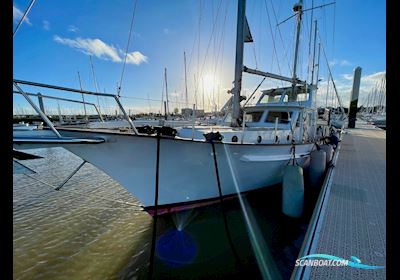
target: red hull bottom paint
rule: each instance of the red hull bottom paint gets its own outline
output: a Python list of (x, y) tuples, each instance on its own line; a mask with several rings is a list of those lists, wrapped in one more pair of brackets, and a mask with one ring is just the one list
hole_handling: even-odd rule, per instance
[[(161, 205), (157, 210), (157, 216), (174, 213), (186, 210), (193, 209), (206, 206), (215, 204), (220, 203), (220, 199), (221, 198), (217, 197), (215, 198), (203, 200), (193, 201), (189, 203), (180, 203), (165, 205)], [(144, 207), (145, 211), (146, 211), (152, 216), (156, 215), (155, 214), (155, 208), (156, 207), (153, 206), (149, 207)], [(231, 200), (238, 198), (238, 194), (234, 194), (232, 195), (225, 196), (221, 199), (224, 201)], [(247, 191), (249, 192), (244, 192), (239, 195), (244, 196), (245, 196), (252, 191)]]

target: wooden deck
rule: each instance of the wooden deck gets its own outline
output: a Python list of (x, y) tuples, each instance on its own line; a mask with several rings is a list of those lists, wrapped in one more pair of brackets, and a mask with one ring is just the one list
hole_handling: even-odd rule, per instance
[[(353, 129), (348, 129), (343, 135), (336, 158), (335, 167), (331, 168), (325, 181), (302, 250), (299, 257), (312, 254), (326, 254), (335, 256), (351, 261), (351, 256), (357, 257), (362, 264), (374, 266), (385, 266), (386, 262), (386, 131), (374, 127), (370, 125), (357, 123), (357, 127)], [(365, 269), (349, 267), (318, 266), (297, 267), (292, 275), (292, 279), (386, 279), (386, 269)]]

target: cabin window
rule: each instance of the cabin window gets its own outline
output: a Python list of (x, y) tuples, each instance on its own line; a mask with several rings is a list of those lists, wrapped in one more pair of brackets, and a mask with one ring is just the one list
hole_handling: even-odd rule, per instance
[(263, 111), (259, 112), (246, 112), (245, 118), (245, 122), (259, 122), (262, 116), (263, 112)]
[(278, 123), (282, 123), (284, 124), (289, 123), (293, 112), (277, 111), (269, 111), (267, 117), (266, 122), (269, 122), (274, 123), (276, 119), (277, 117), (278, 119)]
[(282, 94), (276, 94), (272, 95), (264, 95), (260, 102), (261, 103), (273, 103), (280, 102), (280, 101)]
[(297, 101), (307, 101), (309, 98), (309, 94), (307, 93), (300, 93), (298, 94), (297, 95)]

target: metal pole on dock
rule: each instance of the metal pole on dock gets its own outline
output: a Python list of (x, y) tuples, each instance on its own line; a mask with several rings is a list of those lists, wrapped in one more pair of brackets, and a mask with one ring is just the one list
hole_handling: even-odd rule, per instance
[(354, 72), (353, 86), (352, 90), (351, 95), (349, 110), (349, 116), (348, 127), (351, 128), (355, 128), (357, 109), (357, 108), (359, 93), (361, 74), (361, 67), (357, 67)]

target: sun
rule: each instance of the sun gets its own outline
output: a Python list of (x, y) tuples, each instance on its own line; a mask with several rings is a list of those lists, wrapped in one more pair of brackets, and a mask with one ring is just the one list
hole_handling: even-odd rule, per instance
[(213, 89), (215, 89), (215, 87), (217, 84), (217, 77), (213, 75), (209, 74), (205, 74), (202, 79), (202, 82), (204, 90), (208, 93), (212, 92)]

